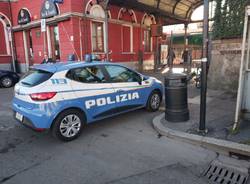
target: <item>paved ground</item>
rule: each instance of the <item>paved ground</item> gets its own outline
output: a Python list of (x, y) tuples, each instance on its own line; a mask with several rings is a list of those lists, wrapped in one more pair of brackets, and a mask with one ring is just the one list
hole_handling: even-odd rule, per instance
[[(228, 140), (233, 140), (233, 135), (230, 135), (231, 131), (230, 131), (233, 126), (234, 122), (234, 114), (236, 105), (236, 101), (233, 95), (226, 94), (225, 92), (218, 91), (208, 90), (208, 94), (206, 118), (206, 127), (208, 130), (207, 136), (217, 138)], [(163, 124), (172, 129), (181, 131), (189, 133), (198, 133), (199, 125), (200, 111), (200, 95), (195, 96), (197, 97), (189, 98), (189, 102), (190, 120), (186, 122), (177, 123), (173, 123), (165, 121), (165, 119), (162, 119)], [(250, 138), (248, 135), (246, 139)], [(228, 138), (231, 137), (231, 139)]]
[(53, 138), (50, 134), (44, 133), (36, 133), (16, 123), (12, 118), (12, 114), (10, 106), (12, 95), (12, 89), (0, 89), (0, 177), (0, 183), (12, 184), (47, 183), (59, 184), (68, 183), (86, 183), (97, 184), (101, 183), (124, 184), (159, 184), (163, 183), (180, 184), (204, 184), (209, 182), (202, 175), (212, 161), (218, 157), (216, 153), (202, 148), (179, 142), (163, 137), (159, 137), (152, 127), (151, 123), (153, 118), (161, 112), (149, 113), (144, 110), (140, 110), (91, 124), (84, 129), (82, 136), (73, 142), (63, 143)]
[[(208, 89), (207, 97), (206, 126), (208, 130), (207, 136), (222, 139), (245, 144), (250, 144), (250, 122), (248, 121), (241, 122), (240, 126), (238, 131), (232, 134), (232, 128), (234, 123), (236, 103), (236, 94), (223, 91), (215, 90)], [(188, 122), (178, 123), (173, 123), (165, 121), (165, 119), (162, 119), (162, 123), (166, 125), (167, 127), (175, 130), (184, 131), (184, 132), (197, 134), (197, 130), (199, 129), (200, 105), (200, 90), (195, 87), (193, 83), (189, 83), (188, 88), (188, 99), (190, 114), (190, 119)], [(154, 74), (150, 72), (150, 75), (153, 75), (158, 78), (162, 81), (164, 81), (164, 77), (159, 73)]]
[(13, 90), (12, 88), (8, 89), (1, 89), (0, 87), (0, 131), (7, 130), (12, 128), (16, 125), (9, 119), (12, 117), (11, 103), (11, 101), (13, 94)]
[(127, 114), (122, 115), (87, 126), (79, 139), (69, 143), (63, 143), (54, 139), (50, 134), (42, 133), (43, 134), (36, 133), (19, 125), (12, 119), (12, 115), (10, 109), (10, 99), (12, 95), (12, 90), (0, 89), (0, 95), (1, 103), (0, 110), (1, 114), (0, 133), (0, 183), (37, 183), (61, 183), (143, 183), (208, 183), (200, 177), (207, 166), (217, 155), (213, 152), (186, 144), (177, 142), (163, 137), (159, 138), (153, 129), (151, 124), (152, 118), (159, 113), (148, 113), (144, 110), (140, 110)]

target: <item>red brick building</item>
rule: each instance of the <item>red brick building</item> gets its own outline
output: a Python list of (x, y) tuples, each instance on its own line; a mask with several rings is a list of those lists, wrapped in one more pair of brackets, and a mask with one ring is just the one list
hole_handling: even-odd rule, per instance
[(11, 36), (10, 32), (11, 26), (11, 14), (10, 3), (8, 2), (0, 2), (0, 68), (9, 69), (12, 61), (12, 53)]
[[(107, 15), (103, 7), (99, 4), (97, 0), (57, 0), (56, 2), (48, 0), (38, 0), (34, 1), (28, 0), (17, 0), (10, 3), (6, 2), (0, 2), (0, 68), (9, 68), (12, 62), (12, 58), (11, 35), (8, 30), (8, 27), (12, 26), (14, 38), (14, 49), (19, 66), (22, 72), (27, 70), (30, 65), (41, 63), (46, 52), (51, 58), (66, 61), (69, 54), (75, 54), (78, 60), (84, 60), (84, 55), (88, 53), (99, 54), (102, 58), (106, 57), (105, 53), (109, 53), (109, 61), (123, 63), (133, 67), (138, 66), (139, 51), (142, 50), (143, 54), (144, 67), (148, 67), (152, 68), (154, 58), (155, 38), (151, 37), (150, 29), (150, 25), (155, 23), (155, 17), (144, 12), (140, 12), (112, 5), (110, 5)], [(41, 18), (46, 18), (46, 32), (41, 32)], [(107, 28), (105, 18), (108, 14), (108, 23)]]

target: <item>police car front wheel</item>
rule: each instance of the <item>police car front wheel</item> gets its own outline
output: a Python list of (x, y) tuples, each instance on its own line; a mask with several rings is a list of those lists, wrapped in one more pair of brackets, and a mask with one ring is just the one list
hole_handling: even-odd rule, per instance
[(160, 107), (161, 103), (161, 96), (160, 92), (156, 91), (153, 91), (150, 95), (148, 99), (147, 106), (147, 110), (153, 112), (157, 111)]
[(71, 109), (66, 111), (65, 111), (59, 115), (55, 121), (52, 129), (53, 135), (61, 140), (66, 141), (70, 141), (76, 138), (80, 135), (84, 122), (84, 118), (81, 112), (73, 109)]

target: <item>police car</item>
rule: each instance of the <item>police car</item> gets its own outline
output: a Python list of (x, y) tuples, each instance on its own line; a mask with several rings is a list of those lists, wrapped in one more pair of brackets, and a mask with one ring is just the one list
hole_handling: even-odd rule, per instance
[(119, 114), (141, 108), (145, 108), (151, 111), (157, 111), (161, 105), (163, 87), (160, 81), (155, 78), (142, 75), (124, 66), (106, 62), (76, 62), (74, 63), (62, 63), (38, 65), (33, 67), (15, 86), (15, 92), (12, 104), (15, 119), (27, 126), (37, 131), (42, 131), (47, 129), (51, 130), (54, 136), (64, 141), (70, 141), (79, 136), (85, 124), (89, 123)]

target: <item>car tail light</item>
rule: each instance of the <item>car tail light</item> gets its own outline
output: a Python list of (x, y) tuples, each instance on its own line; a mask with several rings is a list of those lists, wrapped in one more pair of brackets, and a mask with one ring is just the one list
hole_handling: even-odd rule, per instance
[(56, 92), (45, 92), (43, 93), (38, 93), (30, 94), (31, 99), (35, 101), (45, 101), (53, 98), (56, 94)]

